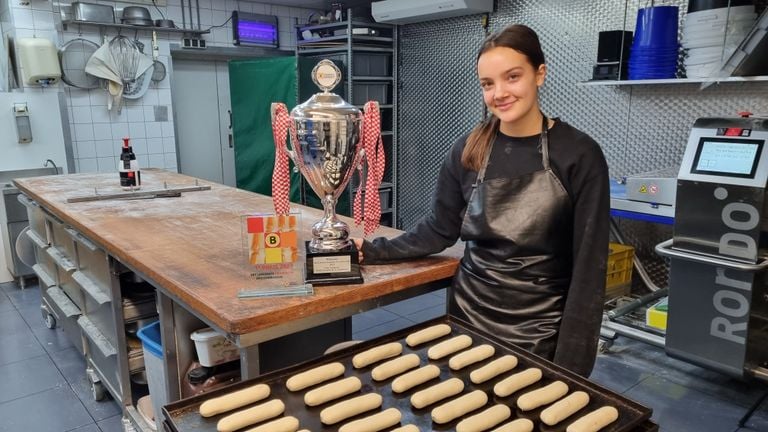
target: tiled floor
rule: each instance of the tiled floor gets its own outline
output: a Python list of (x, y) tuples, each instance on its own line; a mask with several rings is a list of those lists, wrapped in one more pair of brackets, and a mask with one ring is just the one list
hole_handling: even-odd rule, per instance
[[(113, 401), (93, 402), (82, 359), (60, 330), (49, 330), (43, 325), (39, 309), (40, 291), (34, 286), (22, 291), (14, 283), (0, 284), (0, 432), (122, 432), (119, 406)], [(659, 349), (637, 342), (621, 338), (614, 344), (609, 353), (600, 355), (591, 379), (654, 409), (653, 418), (665, 432), (768, 432), (768, 400), (763, 404), (744, 428), (738, 429), (737, 422), (750, 405), (768, 388), (766, 384), (746, 384), (711, 371), (669, 358)], [(354, 339), (370, 339), (442, 315), (445, 309), (445, 292), (428, 294), (352, 317)]]

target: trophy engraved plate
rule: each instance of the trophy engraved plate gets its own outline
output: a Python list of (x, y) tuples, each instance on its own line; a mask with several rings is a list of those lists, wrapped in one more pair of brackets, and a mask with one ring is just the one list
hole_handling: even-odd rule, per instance
[[(313, 191), (320, 197), (324, 210), (324, 217), (312, 226), (311, 239), (306, 244), (306, 282), (319, 285), (363, 283), (357, 249), (349, 237), (349, 226), (336, 217), (335, 205), (362, 159), (361, 135), (363, 119), (361, 111), (330, 91), (341, 81), (341, 70), (330, 60), (321, 60), (312, 71), (313, 81), (322, 91), (296, 107), (287, 115), (284, 105), (274, 103), (271, 109), (277, 149), (275, 174), (273, 178), (273, 198), (275, 187), (283, 187), (283, 179), (277, 175), (281, 151), (291, 158)], [(279, 140), (285, 140), (285, 130), (277, 128), (287, 123), (287, 134), (290, 138), (291, 150)], [(283, 165), (288, 162), (285, 157)]]

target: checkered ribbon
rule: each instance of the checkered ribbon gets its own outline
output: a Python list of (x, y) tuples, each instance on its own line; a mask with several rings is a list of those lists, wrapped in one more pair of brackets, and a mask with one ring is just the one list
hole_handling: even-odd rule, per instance
[(356, 225), (363, 224), (365, 236), (372, 233), (378, 228), (381, 215), (381, 204), (378, 190), (384, 174), (385, 162), (385, 157), (381, 135), (381, 123), (378, 102), (370, 101), (365, 104), (364, 109), (362, 129), (361, 145), (364, 150), (364, 155), (367, 172), (365, 177), (362, 164), (358, 165), (358, 171), (361, 181), (365, 180), (365, 198), (361, 197), (362, 188), (358, 188), (353, 204), (353, 212)]
[[(287, 147), (287, 134), (291, 124), (291, 120), (286, 106), (281, 103), (272, 103), (272, 127), (275, 146), (275, 161), (272, 179), (272, 194), (274, 207), (277, 214), (288, 214), (290, 210), (289, 194), (290, 186), (289, 159)], [(292, 130), (292, 134), (296, 132)]]

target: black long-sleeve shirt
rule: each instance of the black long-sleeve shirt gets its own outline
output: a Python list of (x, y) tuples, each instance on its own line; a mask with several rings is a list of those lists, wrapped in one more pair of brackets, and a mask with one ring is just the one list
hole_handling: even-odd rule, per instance
[[(609, 183), (607, 165), (599, 145), (587, 135), (564, 122), (556, 120), (549, 132), (550, 165), (571, 199), (573, 210), (572, 275), (560, 329), (554, 362), (583, 375), (588, 375), (593, 367), (604, 301), (609, 215)], [(465, 135), (452, 146), (441, 167), (431, 213), (412, 229), (394, 239), (378, 238), (364, 244), (362, 249), (365, 264), (416, 257), (437, 253), (451, 246), (459, 239), (462, 221), (477, 173), (462, 166), (461, 157), (466, 141)], [(494, 143), (486, 172), (486, 180), (498, 178), (513, 178), (543, 169), (538, 134), (530, 137), (509, 137), (499, 133)]]

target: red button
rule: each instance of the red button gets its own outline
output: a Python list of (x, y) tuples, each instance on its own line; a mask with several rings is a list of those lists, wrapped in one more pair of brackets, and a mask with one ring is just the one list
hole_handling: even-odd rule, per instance
[(725, 134), (725, 136), (741, 136), (742, 130), (744, 129), (740, 128), (727, 128)]

